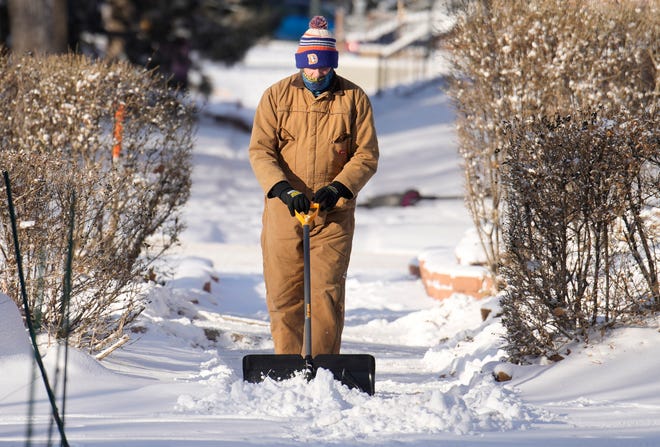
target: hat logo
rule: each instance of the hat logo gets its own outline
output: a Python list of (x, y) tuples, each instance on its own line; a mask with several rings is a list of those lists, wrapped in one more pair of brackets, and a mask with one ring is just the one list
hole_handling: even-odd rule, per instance
[(318, 63), (318, 57), (316, 53), (308, 53), (307, 56), (308, 64), (310, 65), (314, 65)]

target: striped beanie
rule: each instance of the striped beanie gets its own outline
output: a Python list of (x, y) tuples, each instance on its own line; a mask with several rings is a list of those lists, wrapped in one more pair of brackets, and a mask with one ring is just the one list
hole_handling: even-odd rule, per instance
[(295, 55), (296, 63), (296, 68), (319, 68), (328, 67), (337, 68), (338, 64), (338, 53), (336, 49), (336, 40), (328, 29), (328, 23), (324, 16), (314, 16), (309, 23), (309, 28), (300, 39), (299, 46)]

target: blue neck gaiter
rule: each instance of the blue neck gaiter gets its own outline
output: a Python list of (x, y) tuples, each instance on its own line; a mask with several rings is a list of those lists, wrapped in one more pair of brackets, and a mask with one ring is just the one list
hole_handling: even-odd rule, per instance
[(304, 72), (300, 73), (302, 74), (303, 81), (307, 89), (311, 91), (314, 95), (316, 97), (323, 92), (327, 90), (332, 80), (334, 74), (334, 70), (329, 70), (328, 74), (319, 79), (314, 81), (309, 79), (305, 76)]

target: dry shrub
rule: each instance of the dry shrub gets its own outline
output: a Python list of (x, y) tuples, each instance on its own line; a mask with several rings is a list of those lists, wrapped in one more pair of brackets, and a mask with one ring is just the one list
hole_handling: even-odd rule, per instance
[(467, 203), (487, 255), (489, 267), (506, 289), (503, 307), (509, 354), (519, 362), (529, 355), (553, 355), (565, 342), (586, 336), (593, 325), (608, 324), (658, 306), (658, 252), (660, 240), (656, 215), (659, 203), (658, 106), (660, 99), (660, 1), (480, 0), (471, 2), (451, 39), (455, 69), (450, 91), (456, 103), (460, 154), (464, 161)]
[(480, 235), (492, 272), (498, 273), (503, 245), (501, 220), (505, 201), (501, 179), (501, 165), (506, 155), (508, 142), (504, 135), (504, 122), (516, 119), (570, 114), (580, 110), (623, 110), (634, 116), (657, 107), (660, 90), (660, 79), (658, 75), (660, 31), (660, 2), (656, 0), (633, 2), (591, 2), (556, 0), (483, 0), (471, 2), (467, 13), (459, 19), (457, 29), (449, 43), (452, 50), (455, 72), (450, 91), (456, 103), (460, 154), (463, 158), (467, 193), (467, 204)]
[[(98, 350), (121, 334), (124, 326), (141, 313), (140, 286), (153, 267), (153, 261), (175, 242), (183, 227), (177, 215), (189, 196), (192, 140), (194, 128), (193, 110), (161, 80), (151, 73), (124, 63), (105, 63), (78, 55), (0, 59), (0, 105), (3, 111), (0, 117), (1, 168), (9, 172), (15, 204), (29, 301), (36, 321), (48, 335), (57, 336), (62, 324), (62, 281), (66, 256), (69, 213), (72, 199), (75, 213), (73, 267), (71, 298), (70, 337), (75, 345)], [(1, 214), (0, 240), (1, 258), (0, 278), (3, 291), (20, 303), (18, 280), (8, 213)], [(123, 119), (116, 112), (122, 108)]]
[(649, 117), (643, 120), (629, 119), (622, 113), (607, 118), (594, 113), (514, 123), (508, 127), (509, 148), (502, 173), (507, 200), (504, 224), (506, 249), (502, 271), (508, 285), (502, 303), (509, 352), (516, 361), (529, 356), (556, 354), (567, 341), (587, 338), (591, 327), (611, 324), (660, 305), (659, 277), (660, 233), (646, 213), (660, 204), (657, 153), (659, 128), (657, 122)]

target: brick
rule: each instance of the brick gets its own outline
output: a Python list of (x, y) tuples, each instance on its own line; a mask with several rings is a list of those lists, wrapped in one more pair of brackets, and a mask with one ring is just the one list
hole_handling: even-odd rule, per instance
[(478, 266), (460, 266), (443, 268), (437, 266), (432, 269), (421, 259), (419, 264), (420, 274), (427, 295), (436, 299), (444, 299), (449, 297), (455, 293), (465, 294), (480, 299), (492, 295), (494, 283), (486, 268)]

